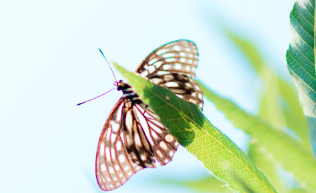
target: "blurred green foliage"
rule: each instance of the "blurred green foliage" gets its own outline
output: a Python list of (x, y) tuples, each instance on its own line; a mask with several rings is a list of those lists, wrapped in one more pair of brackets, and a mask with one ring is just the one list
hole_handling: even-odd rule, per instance
[[(261, 56), (255, 45), (251, 42), (239, 36), (231, 30), (221, 25), (222, 31), (231, 42), (242, 52), (264, 84), (264, 88), (261, 94), (260, 105), (258, 115), (260, 117), (268, 123), (272, 125), (275, 129), (286, 130), (288, 129), (295, 133), (302, 145), (310, 152), (311, 150), (311, 146), (309, 138), (309, 134), (308, 125), (302, 109), (299, 102), (296, 92), (291, 84), (287, 82), (281, 77), (270, 69), (267, 64)], [(260, 147), (254, 143), (249, 143), (249, 150), (248, 154), (251, 159), (270, 179), (279, 192), (305, 192), (304, 190), (298, 187), (294, 188), (292, 182), (284, 180), (278, 171), (279, 167), (274, 164), (262, 151), (259, 151)], [(209, 179), (201, 179), (200, 182)], [(200, 191), (197, 188), (191, 187), (198, 191)], [(193, 183), (197, 183), (200, 181), (196, 181)], [(184, 183), (183, 185), (190, 187)]]
[(286, 54), (287, 66), (290, 74), (297, 90), (299, 94), (301, 104), (304, 110), (305, 116), (309, 125), (310, 133), (310, 141), (313, 148), (314, 154), (316, 155), (316, 85), (315, 62), (315, 37), (314, 35), (315, 27), (314, 23), (315, 19), (315, 1), (295, 0), (293, 8), (290, 14), (290, 33), (291, 31), (290, 44), (289, 48)]

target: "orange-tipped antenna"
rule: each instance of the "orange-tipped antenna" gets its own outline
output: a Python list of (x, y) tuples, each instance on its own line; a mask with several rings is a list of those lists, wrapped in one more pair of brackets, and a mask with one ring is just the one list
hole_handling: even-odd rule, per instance
[(112, 89), (96, 97), (91, 99), (78, 104), (76, 105), (78, 106), (90, 101), (91, 101), (102, 96), (115, 89), (115, 88)]
[(101, 49), (99, 47), (99, 50), (102, 55), (106, 61), (110, 68), (112, 72), (114, 79), (115, 77), (116, 83), (117, 81), (117, 80), (111, 67), (109, 63), (103, 53)]

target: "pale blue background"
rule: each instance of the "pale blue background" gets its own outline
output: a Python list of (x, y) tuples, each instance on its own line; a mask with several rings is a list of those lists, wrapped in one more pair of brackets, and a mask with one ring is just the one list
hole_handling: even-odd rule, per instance
[[(199, 46), (200, 60), (196, 76), (217, 92), (233, 100), (248, 112), (256, 113), (258, 108), (258, 98), (261, 84), (248, 62), (230, 41), (223, 36), (216, 23), (222, 21), (238, 34), (254, 42), (259, 48), (269, 65), (289, 80), (285, 65), (285, 52), (288, 47), (289, 37), (289, 13), (293, 5), (294, 0), (267, 0), (263, 1), (243, 0), (220, 0), (214, 1), (172, 0), (148, 1), (64, 0), (47, 1), (39, 0), (0, 1), (0, 81), (1, 85), (0, 116), (0, 149), (1, 153), (0, 170), (0, 192), (64, 193), (75, 192), (98, 192), (97, 184), (94, 178), (94, 169), (95, 153), (99, 135), (106, 118), (122, 93), (113, 91), (99, 99), (79, 107), (75, 104), (96, 96), (112, 88), (113, 78), (110, 70), (97, 49), (101, 48), (109, 60), (113, 60), (133, 72), (140, 62), (153, 50), (163, 44), (178, 39), (188, 39), (193, 41)], [(178, 192), (189, 193), (194, 191), (188, 189), (157, 184), (156, 179), (197, 179), (209, 174), (193, 156), (180, 147), (172, 162), (168, 166), (144, 170), (135, 175), (124, 186), (112, 192)], [(206, 102), (204, 112), (210, 121), (246, 151), (248, 139), (243, 132), (235, 129), (211, 103)], [(115, 71), (117, 78), (123, 77)]]

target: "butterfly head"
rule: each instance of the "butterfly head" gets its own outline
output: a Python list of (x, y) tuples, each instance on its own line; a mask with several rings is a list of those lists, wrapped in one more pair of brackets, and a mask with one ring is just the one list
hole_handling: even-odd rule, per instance
[(117, 87), (117, 90), (122, 90), (126, 89), (126, 88), (128, 84), (125, 83), (121, 80), (120, 79), (117, 83), (115, 80), (114, 85), (115, 86)]

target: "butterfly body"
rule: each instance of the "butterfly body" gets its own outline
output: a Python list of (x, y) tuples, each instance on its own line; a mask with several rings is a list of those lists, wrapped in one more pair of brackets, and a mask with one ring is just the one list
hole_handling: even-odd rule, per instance
[[(102, 190), (112, 190), (117, 188), (124, 184), (133, 174), (145, 168), (155, 168), (155, 159), (162, 165), (168, 164), (172, 159), (179, 145), (177, 139), (169, 133), (167, 128), (160, 122), (160, 118), (145, 104), (133, 90), (130, 85), (120, 80), (114, 83), (118, 91), (122, 91), (123, 95), (115, 105), (106, 121), (100, 136), (96, 157), (96, 177), (99, 185)], [(153, 83), (167, 88), (176, 94), (179, 98), (196, 104), (202, 110), (203, 104), (202, 91), (192, 78), (195, 75), (193, 70), (197, 67), (198, 54), (196, 46), (193, 42), (186, 40), (178, 40), (164, 45), (154, 51), (141, 63), (136, 72)]]

